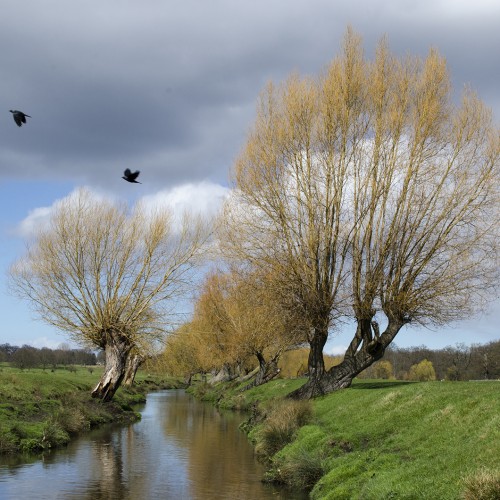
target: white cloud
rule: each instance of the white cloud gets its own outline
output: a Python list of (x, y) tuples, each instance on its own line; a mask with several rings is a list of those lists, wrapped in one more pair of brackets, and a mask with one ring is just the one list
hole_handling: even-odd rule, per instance
[[(38, 231), (45, 229), (48, 225), (53, 211), (58, 205), (64, 201), (77, 197), (78, 188), (73, 190), (72, 192), (62, 199), (56, 199), (51, 206), (45, 207), (38, 207), (29, 211), (28, 216), (21, 221), (14, 230), (14, 233), (18, 236), (25, 238), (31, 237)], [(91, 188), (85, 188), (91, 193), (92, 197), (99, 200), (108, 199), (114, 199), (113, 195)]]
[[(220, 208), (224, 200), (230, 194), (230, 189), (221, 185), (209, 182), (190, 183), (177, 186), (167, 190), (163, 190), (151, 195), (147, 195), (137, 200), (148, 212), (156, 209), (167, 208), (172, 211), (175, 219), (179, 219), (186, 213), (201, 216), (208, 219), (214, 217)], [(53, 210), (63, 201), (70, 200), (77, 195), (78, 188), (62, 199), (57, 199), (50, 207), (39, 207), (31, 210), (26, 218), (21, 221), (15, 229), (15, 234), (24, 238), (28, 238), (34, 235), (38, 230), (43, 229), (48, 225)], [(116, 201), (116, 197), (108, 193), (87, 187), (93, 198), (99, 200), (108, 199)]]
[(169, 208), (173, 212), (175, 216), (181, 216), (185, 213), (189, 213), (208, 218), (213, 217), (218, 211), (224, 201), (230, 193), (230, 189), (215, 183), (207, 182), (201, 182), (199, 183), (189, 183), (177, 186), (170, 189), (160, 191), (154, 194), (143, 197), (140, 201), (146, 209)]
[(21, 237), (28, 237), (34, 234), (36, 230), (37, 230), (47, 225), (52, 211), (52, 207), (39, 207), (31, 210), (26, 218), (22, 220), (14, 232)]

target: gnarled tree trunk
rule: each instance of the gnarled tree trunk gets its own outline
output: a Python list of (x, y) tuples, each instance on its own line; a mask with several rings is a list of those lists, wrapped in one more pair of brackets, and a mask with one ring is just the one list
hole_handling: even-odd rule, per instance
[(194, 374), (190, 372), (185, 376), (184, 380), (184, 384), (185, 382), (186, 387), (190, 387), (192, 383), (192, 378)]
[(359, 319), (355, 336), (346, 352), (344, 359), (340, 364), (333, 367), (327, 372), (311, 381), (311, 378), (301, 387), (288, 395), (294, 399), (309, 399), (341, 389), (350, 387), (354, 378), (364, 370), (383, 357), (386, 349), (403, 326), (408, 321), (399, 318), (389, 319), (388, 327), (380, 336), (378, 324), (370, 319)]
[(275, 356), (268, 361), (266, 361), (262, 353), (258, 352), (256, 355), (259, 362), (259, 371), (255, 379), (255, 386), (261, 385), (273, 379), (279, 374), (280, 370), (278, 367), (278, 363), (279, 355)]
[(241, 390), (246, 390), (252, 387), (258, 386), (264, 384), (269, 381), (275, 378), (281, 371), (278, 367), (278, 361), (281, 351), (274, 356), (267, 362), (261, 352), (256, 352), (255, 354), (259, 362), (259, 366), (257, 372), (255, 370), (251, 373), (256, 375), (254, 380), (250, 384), (246, 386)]
[(236, 373), (235, 375), (235, 371), (234, 367), (227, 363), (225, 363), (222, 367), (208, 382), (211, 386), (221, 382), (226, 382), (231, 381), (238, 377)]
[(141, 364), (144, 362), (145, 358), (136, 353), (128, 356), (126, 363), (124, 376), (122, 384), (129, 387), (133, 385), (137, 371)]
[(92, 392), (92, 397), (101, 399), (104, 402), (110, 401), (121, 384), (125, 374), (126, 362), (132, 346), (127, 338), (118, 332), (108, 332), (106, 337), (105, 352), (105, 368), (100, 380)]
[(323, 350), (328, 337), (328, 332), (327, 328), (316, 328), (313, 332), (309, 340), (310, 350), (308, 360), (308, 381), (297, 390), (290, 394), (290, 397), (297, 399), (306, 399), (316, 397), (325, 394), (323, 386), (323, 380), (326, 373), (323, 354)]

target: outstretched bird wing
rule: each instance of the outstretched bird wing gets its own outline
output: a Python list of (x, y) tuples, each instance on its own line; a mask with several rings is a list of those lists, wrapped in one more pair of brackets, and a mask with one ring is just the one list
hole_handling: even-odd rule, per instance
[(128, 178), (131, 176), (131, 173), (130, 169), (127, 168), (124, 172), (124, 176)]
[(131, 173), (130, 170), (126, 169), (129, 171), (129, 173), (128, 177), (132, 180), (136, 180), (140, 173), (140, 171), (137, 171), (133, 173)]
[(31, 119), (31, 116), (24, 113), (18, 110), (11, 110), (9, 111), (13, 114), (13, 118), (16, 124), (20, 127), (21, 127), (23, 123), (26, 123), (26, 117), (30, 117)]

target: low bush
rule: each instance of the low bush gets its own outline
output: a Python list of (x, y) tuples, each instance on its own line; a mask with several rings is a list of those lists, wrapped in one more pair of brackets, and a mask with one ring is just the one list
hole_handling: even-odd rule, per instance
[(273, 456), (271, 462), (266, 479), (270, 481), (281, 483), (294, 490), (311, 490), (317, 482), (325, 473), (328, 468), (328, 457), (331, 450), (330, 438), (319, 425), (312, 423), (302, 426), (295, 434), (294, 440)]
[(310, 490), (323, 475), (325, 472), (323, 456), (314, 451), (304, 449), (300, 449), (280, 464), (280, 466), (273, 471), (273, 479), (285, 484), (291, 488), (303, 490)]
[(61, 407), (53, 417), (55, 422), (65, 431), (70, 435), (74, 435), (89, 428), (88, 420), (80, 407), (68, 407), (70, 408)]
[(47, 449), (59, 447), (68, 443), (70, 439), (69, 434), (64, 430), (56, 419), (51, 418), (45, 422), (42, 437), (40, 443), (40, 448)]
[(12, 453), (16, 451), (18, 447), (18, 445), (20, 438), (19, 433), (14, 432), (14, 426), (9, 430), (4, 428), (0, 425), (0, 454), (8, 453)]
[(295, 434), (298, 429), (309, 422), (312, 417), (312, 406), (310, 401), (301, 401), (284, 400), (272, 403), (265, 411), (265, 419), (262, 424), (255, 433), (256, 445), (255, 450), (258, 456), (264, 459), (270, 459), (277, 452), (293, 440)]
[(210, 394), (215, 390), (208, 384), (204, 381), (199, 383), (190, 386), (188, 392), (192, 394), (195, 398), (203, 400), (205, 399), (205, 395)]
[(43, 448), (39, 439), (35, 438), (26, 438), (21, 440), (19, 445), (16, 446), (21, 452), (26, 453), (33, 453), (38, 451)]

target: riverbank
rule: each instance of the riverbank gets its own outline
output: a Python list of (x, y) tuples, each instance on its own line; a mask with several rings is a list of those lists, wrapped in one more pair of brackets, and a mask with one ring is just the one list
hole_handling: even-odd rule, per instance
[(103, 367), (74, 367), (42, 370), (38, 369), (22, 370), (5, 365), (0, 368), (0, 454), (34, 453), (66, 445), (74, 436), (103, 424), (112, 422), (119, 423), (134, 422), (140, 418), (140, 414), (134, 410), (134, 406), (144, 402), (146, 394), (154, 390), (177, 388), (180, 384), (174, 379), (163, 379), (138, 372), (134, 386), (130, 388), (120, 388), (111, 402), (103, 403), (91, 397), (90, 393), (100, 376)]
[(420, 499), (500, 499), (500, 382), (437, 382), (415, 383), (391, 381), (357, 381), (352, 387), (309, 402), (295, 402), (285, 399), (287, 394), (302, 384), (305, 380), (276, 380), (262, 386), (243, 392), (237, 383), (219, 385), (212, 388), (201, 384), (192, 389), (193, 393), (222, 407), (251, 411), (245, 429), (268, 469), (267, 480), (285, 483), (293, 488), (308, 488), (312, 499), (386, 499), (391, 498)]

